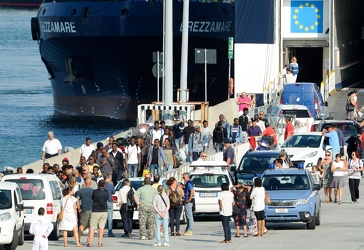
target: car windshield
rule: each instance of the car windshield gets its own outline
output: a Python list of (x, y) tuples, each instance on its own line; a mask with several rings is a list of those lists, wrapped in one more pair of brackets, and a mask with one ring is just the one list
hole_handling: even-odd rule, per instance
[(264, 171), (268, 169), (269, 168), (269, 164), (274, 163), (275, 159), (277, 159), (279, 155), (277, 154), (275, 155), (266, 155), (248, 156), (244, 156), (244, 157), (240, 163), (238, 170), (251, 171)]
[(282, 110), (284, 115), (289, 115), (293, 117), (294, 115), (297, 118), (310, 118), (310, 114), (309, 114), (308, 110), (297, 110), (291, 109), (293, 110), (289, 109), (291, 110)]
[(276, 174), (278, 175), (267, 175), (263, 176), (262, 181), (263, 185), (266, 190), (309, 190), (310, 187), (309, 182), (307, 175), (302, 174), (298, 175), (286, 175), (282, 174), (280, 175)]
[(11, 196), (11, 190), (0, 190), (0, 210), (7, 209), (11, 208), (12, 207)]
[(225, 174), (212, 174), (208, 173), (210, 174), (203, 174), (191, 175), (191, 179), (194, 187), (205, 188), (220, 188), (222, 183), (228, 183), (229, 185), (229, 179), (227, 175)]
[[(130, 181), (131, 186), (134, 190), (138, 190), (139, 188), (143, 186), (143, 181), (145, 180), (139, 180), (137, 181)], [(120, 184), (116, 186), (116, 191), (119, 191), (123, 186), (122, 180)]]
[(43, 181), (38, 179), (10, 179), (12, 180), (7, 180), (5, 181), (13, 182), (17, 183), (20, 189), (22, 196), (23, 200), (41, 200), (45, 199), (45, 197)]
[[(348, 138), (348, 137), (352, 136), (357, 138), (358, 128), (355, 124), (339, 123), (334, 123), (337, 124), (338, 128), (339, 129), (343, 131), (344, 137)], [(323, 126), (323, 129), (324, 127), (327, 131), (331, 124), (328, 123)]]
[(296, 147), (303, 148), (319, 148), (321, 143), (322, 136), (320, 135), (293, 135), (287, 139), (282, 145), (281, 147), (284, 148)]

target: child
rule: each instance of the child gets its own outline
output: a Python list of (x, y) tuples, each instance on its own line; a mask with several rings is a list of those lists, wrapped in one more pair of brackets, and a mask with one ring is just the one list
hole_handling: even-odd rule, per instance
[(313, 167), (312, 165), (312, 170), (311, 174), (314, 180), (314, 184), (320, 184), (321, 182), (322, 175), (318, 170), (316, 165), (314, 165)]
[(31, 223), (30, 227), (29, 232), (34, 235), (32, 250), (48, 250), (48, 237), (52, 231), (53, 229), (53, 225), (45, 216), (44, 218), (45, 211), (46, 210), (42, 207), (38, 209), (38, 213), (39, 217)]

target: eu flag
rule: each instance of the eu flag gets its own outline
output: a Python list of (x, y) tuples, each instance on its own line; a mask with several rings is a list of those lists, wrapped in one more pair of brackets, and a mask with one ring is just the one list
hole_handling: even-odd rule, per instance
[(290, 18), (291, 22), (291, 33), (323, 33), (323, 1), (297, 1), (291, 0), (291, 14)]

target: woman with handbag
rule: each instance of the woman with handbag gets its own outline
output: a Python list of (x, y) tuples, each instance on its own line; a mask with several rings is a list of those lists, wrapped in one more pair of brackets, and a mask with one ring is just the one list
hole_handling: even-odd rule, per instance
[(247, 205), (249, 197), (249, 193), (251, 188), (250, 186), (244, 186), (242, 183), (231, 188), (232, 193), (233, 192), (235, 204), (238, 209), (237, 214), (233, 213), (233, 217), (235, 222), (236, 229), (236, 233), (235, 237), (240, 237), (240, 226), (243, 226), (244, 233), (244, 237), (248, 237), (247, 234), (247, 226), (246, 222), (247, 214)]
[(263, 236), (264, 231), (265, 231), (264, 223), (264, 219), (265, 199), (265, 190), (263, 186), (262, 187), (262, 182), (260, 178), (255, 178), (254, 181), (254, 187), (253, 189), (250, 197), (252, 201), (252, 207), (257, 219), (257, 229), (258, 231), (256, 236)]
[(72, 187), (68, 187), (63, 190), (63, 196), (61, 199), (61, 204), (62, 210), (59, 217), (60, 222), (59, 223), (59, 231), (63, 231), (64, 245), (66, 248), (68, 245), (67, 236), (67, 232), (69, 231), (73, 231), (75, 239), (76, 239), (76, 246), (78, 247), (82, 247), (82, 246), (79, 241), (78, 233), (77, 218), (77, 200), (73, 195), (73, 189)]
[(164, 241), (163, 246), (168, 247), (166, 246), (170, 246), (169, 241), (168, 229), (169, 215), (170, 202), (168, 197), (163, 191), (164, 189), (162, 185), (159, 185), (157, 188), (158, 194), (153, 197), (153, 207), (156, 213), (155, 216), (156, 227), (155, 232), (155, 242), (154, 246), (162, 246), (160, 236), (160, 232), (161, 226), (163, 226), (164, 232)]

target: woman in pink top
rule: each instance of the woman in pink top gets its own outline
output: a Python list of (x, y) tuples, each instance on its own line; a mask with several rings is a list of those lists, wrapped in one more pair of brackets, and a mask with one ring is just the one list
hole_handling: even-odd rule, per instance
[(243, 112), (244, 108), (248, 108), (249, 110), (249, 105), (251, 104), (251, 100), (249, 96), (247, 96), (246, 92), (242, 92), (242, 94), (238, 99), (236, 103), (238, 106), (239, 104), (239, 116), (243, 114)]

